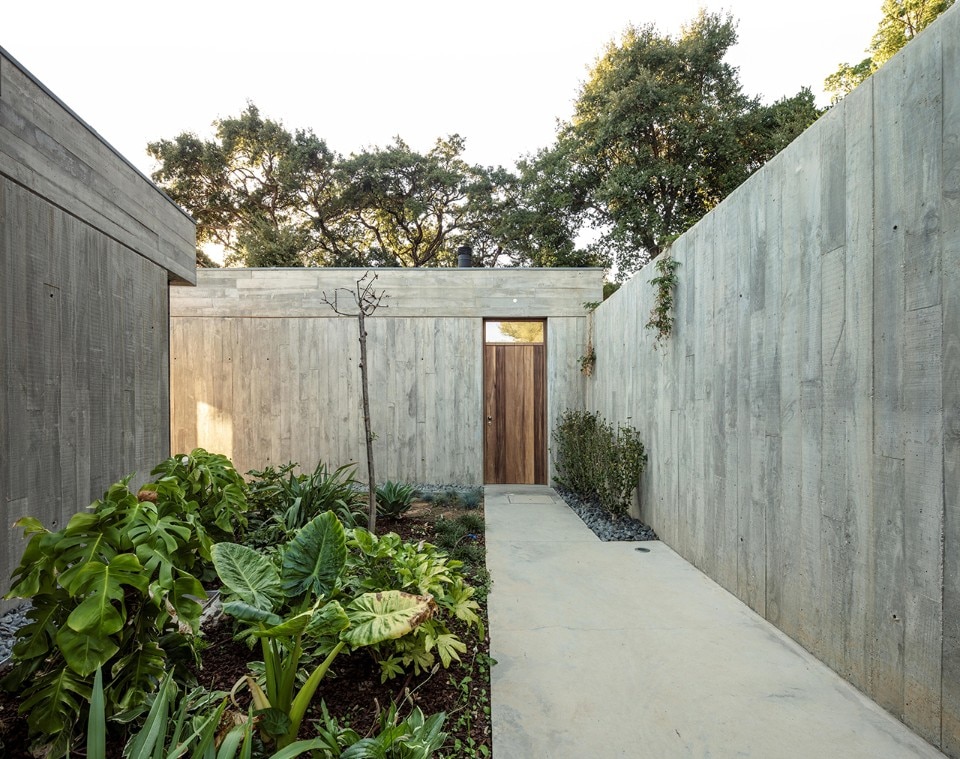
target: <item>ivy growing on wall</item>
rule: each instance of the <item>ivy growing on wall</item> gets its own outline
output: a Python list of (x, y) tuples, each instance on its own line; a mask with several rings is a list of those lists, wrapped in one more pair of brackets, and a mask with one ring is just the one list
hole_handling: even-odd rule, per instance
[(680, 262), (668, 255), (664, 255), (654, 264), (659, 275), (649, 281), (655, 287), (655, 301), (646, 328), (656, 330), (654, 349), (671, 334), (675, 318), (673, 311), (674, 305), (674, 295), (678, 280), (676, 270), (680, 267)]

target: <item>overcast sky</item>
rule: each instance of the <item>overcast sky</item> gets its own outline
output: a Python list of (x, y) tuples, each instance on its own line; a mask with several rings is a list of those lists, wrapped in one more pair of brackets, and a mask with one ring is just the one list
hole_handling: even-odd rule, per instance
[(493, 0), (470, 3), (433, 0), (300, 1), (278, 0), (257, 4), (203, 0), (146, 3), (135, 0), (36, 0), (5, 4), (0, 16), (0, 45), (147, 175), (154, 167), (144, 149), (147, 142), (189, 130), (210, 137), (212, 120), (238, 114), (249, 100), (290, 128), (312, 128), (332, 149), (345, 154), (373, 145), (385, 145), (398, 134), (415, 148), (426, 151), (437, 137), (459, 132), (467, 141), (467, 159), (475, 163), (512, 166), (516, 158), (551, 143), (557, 118), (568, 118), (580, 84), (606, 44), (630, 24), (655, 23), (661, 31), (673, 34), (701, 8), (731, 11), (739, 21), (739, 43), (728, 59), (739, 68), (744, 91), (770, 102), (810, 85), (823, 103), (822, 81), (842, 61), (859, 62), (879, 21), (881, 0), (811, 0), (777, 4), (768, 0), (632, 0), (592, 0), (576, 3)]

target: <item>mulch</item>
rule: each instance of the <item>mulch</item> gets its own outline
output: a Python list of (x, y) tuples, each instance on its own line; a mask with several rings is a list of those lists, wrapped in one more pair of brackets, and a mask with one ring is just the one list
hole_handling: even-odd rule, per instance
[[(463, 744), (490, 745), (490, 714), (481, 710), (469, 720), (457, 720), (457, 711), (463, 709), (461, 685), (466, 677), (475, 675), (469, 667), (454, 662), (450, 668), (398, 677), (385, 683), (380, 683), (380, 667), (369, 653), (360, 650), (349, 655), (341, 654), (322, 683), (301, 732), (301, 737), (310, 737), (311, 718), (319, 718), (321, 698), (331, 715), (336, 716), (342, 726), (346, 723), (362, 735), (376, 731), (378, 713), (392, 702), (402, 704), (402, 715), (415, 705), (428, 715), (444, 710), (448, 716), (443, 728), (449, 735), (442, 755), (449, 757), (456, 756), (451, 749), (457, 739)], [(233, 640), (232, 625), (227, 618), (203, 631), (208, 644), (201, 655), (202, 666), (196, 673), (198, 682), (207, 688), (229, 692), (237, 681), (248, 671), (247, 662), (261, 658), (259, 646), (251, 650), (246, 644)], [(441, 516), (453, 517), (461, 511), (418, 501), (401, 520), (379, 520), (377, 533), (396, 532), (409, 541), (433, 540), (432, 524)], [(18, 696), (0, 691), (0, 755), (6, 759), (31, 759), (25, 718), (17, 714)], [(489, 653), (489, 637), (481, 638), (473, 631), (450, 625), (467, 645), (468, 651), (463, 657), (468, 666), (473, 656)], [(489, 683), (471, 681), (469, 687), (486, 689), (484, 703), (489, 704)], [(245, 688), (238, 691), (238, 702), (245, 709), (249, 696)], [(108, 749), (108, 755), (120, 757), (121, 746)]]

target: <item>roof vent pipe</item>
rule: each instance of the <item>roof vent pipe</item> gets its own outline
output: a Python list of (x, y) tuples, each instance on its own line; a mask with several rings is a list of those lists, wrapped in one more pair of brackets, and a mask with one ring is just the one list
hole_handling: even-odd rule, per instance
[(472, 247), (467, 245), (458, 247), (457, 254), (458, 268), (472, 268)]

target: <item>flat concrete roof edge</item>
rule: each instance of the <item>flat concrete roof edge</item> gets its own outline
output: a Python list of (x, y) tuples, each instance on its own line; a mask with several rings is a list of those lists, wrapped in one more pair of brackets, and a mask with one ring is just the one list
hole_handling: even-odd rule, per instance
[(152, 180), (148, 177), (85, 120), (79, 116), (76, 112), (54, 93), (17, 59), (2, 46), (0, 46), (0, 56), (5, 58), (16, 67), (50, 98), (54, 101), (93, 136), (105, 146), (118, 158), (146, 182), (164, 199), (195, 225), (196, 221)]

